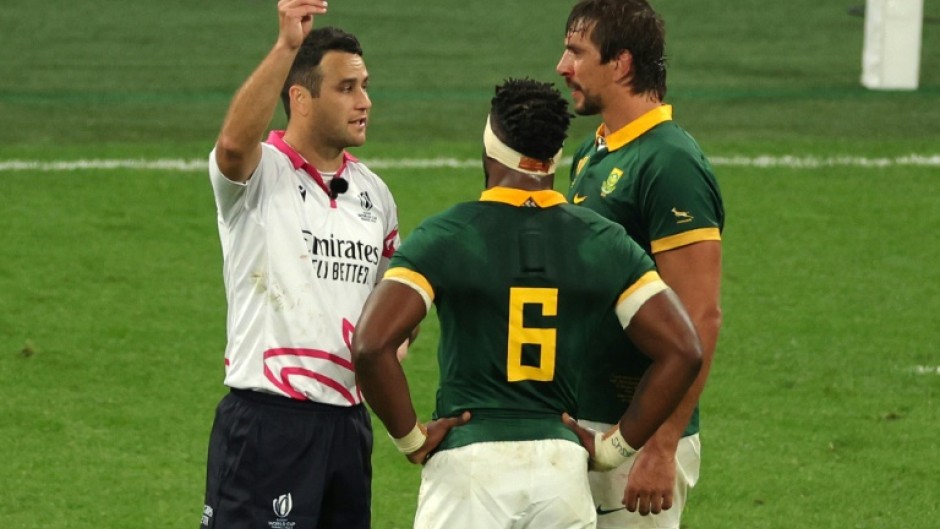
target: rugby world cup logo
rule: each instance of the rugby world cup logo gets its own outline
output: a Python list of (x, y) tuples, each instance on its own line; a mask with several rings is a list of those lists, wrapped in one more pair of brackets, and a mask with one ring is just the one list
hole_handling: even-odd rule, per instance
[(286, 518), (292, 510), (292, 498), (290, 493), (280, 496), (273, 501), (273, 511), (278, 518)]
[(359, 196), (361, 205), (363, 209), (367, 211), (373, 209), (373, 204), (367, 192), (362, 192)]

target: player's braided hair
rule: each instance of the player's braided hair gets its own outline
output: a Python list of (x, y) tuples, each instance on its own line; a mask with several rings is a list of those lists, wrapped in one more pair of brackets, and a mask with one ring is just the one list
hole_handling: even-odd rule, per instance
[(660, 102), (665, 98), (666, 90), (665, 26), (662, 19), (646, 0), (582, 0), (573, 7), (566, 24), (566, 34), (590, 31), (590, 39), (600, 52), (600, 60), (603, 65), (616, 58), (623, 51), (629, 51), (633, 62), (632, 91), (637, 94), (653, 94)]
[(290, 103), (289, 88), (294, 85), (301, 85), (308, 89), (313, 96), (318, 96), (322, 80), (322, 73), (319, 66), (325, 54), (330, 51), (339, 51), (362, 56), (363, 52), (358, 39), (353, 35), (338, 28), (328, 26), (312, 30), (305, 38), (295, 58), (281, 93), (281, 99), (288, 117), (290, 119)]
[(568, 103), (551, 84), (527, 79), (508, 79), (502, 84), (497, 86), (491, 102), (490, 119), (505, 144), (524, 155), (538, 159), (547, 159), (553, 157), (562, 146), (567, 136), (567, 130), (572, 116), (568, 111)]

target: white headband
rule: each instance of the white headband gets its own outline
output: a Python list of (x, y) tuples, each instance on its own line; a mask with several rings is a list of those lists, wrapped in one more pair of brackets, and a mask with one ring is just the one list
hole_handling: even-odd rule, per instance
[(516, 171), (535, 176), (543, 176), (554, 173), (555, 168), (562, 155), (561, 148), (552, 159), (542, 160), (526, 156), (511, 148), (499, 139), (492, 130), (489, 115), (484, 130), (484, 145), (487, 156)]

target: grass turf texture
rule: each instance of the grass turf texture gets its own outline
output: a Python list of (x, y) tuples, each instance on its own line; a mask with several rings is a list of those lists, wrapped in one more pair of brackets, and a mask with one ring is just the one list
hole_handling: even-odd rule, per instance
[[(933, 235), (940, 227), (940, 176), (936, 167), (769, 169), (722, 167), (718, 171), (728, 210), (723, 305), (726, 317), (712, 378), (703, 403), (704, 471), (685, 518), (685, 527), (822, 528), (933, 528), (939, 512), (932, 492), (937, 456), (939, 376), (914, 369), (940, 364), (934, 344), (940, 341), (940, 246)], [(195, 527), (201, 510), (206, 442), (215, 404), (221, 395), (224, 300), (214, 207), (204, 172), (119, 171), (0, 172), (0, 226), (3, 254), (0, 276), (0, 527), (11, 529), (54, 526), (82, 529)], [(31, 4), (17, 0), (0, 5), (0, 159), (45, 159), (205, 157), (232, 93), (270, 46), (277, 27), (271, 2), (241, 0), (223, 5), (170, 1), (157, 4), (80, 0), (57, 6), (55, 16), (37, 17)], [(913, 93), (871, 92), (859, 87), (862, 19), (845, 14), (848, 5), (797, 0), (785, 3), (674, 0), (657, 2), (669, 28), (670, 93), (677, 117), (712, 155), (883, 156), (937, 153), (940, 137), (940, 25), (925, 23), (921, 89)], [(375, 106), (368, 145), (355, 152), (363, 158), (479, 157), (480, 132), (493, 84), (510, 75), (553, 80), (569, 1), (514, 2), (500, 9), (486, 3), (370, 1), (333, 3), (324, 22), (348, 28), (363, 39)], [(478, 194), (482, 180), (479, 170), (389, 170), (382, 173), (397, 196), (406, 235), (423, 217)], [(376, 421), (374, 516), (376, 529), (410, 528), (419, 475), (395, 450)], [(406, 367), (421, 417), (431, 413), (435, 383), (436, 322), (430, 317)], [(580, 117), (571, 133), (578, 141), (597, 121)], [(927, 4), (924, 13), (936, 20), (938, 6)]]

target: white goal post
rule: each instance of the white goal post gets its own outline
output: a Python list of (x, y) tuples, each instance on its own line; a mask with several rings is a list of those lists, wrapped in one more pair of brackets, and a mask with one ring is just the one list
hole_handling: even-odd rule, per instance
[(888, 90), (913, 90), (918, 87), (920, 63), (923, 19), (923, 0), (867, 0), (865, 8), (865, 30), (862, 57), (862, 67), (861, 84), (869, 89)]

